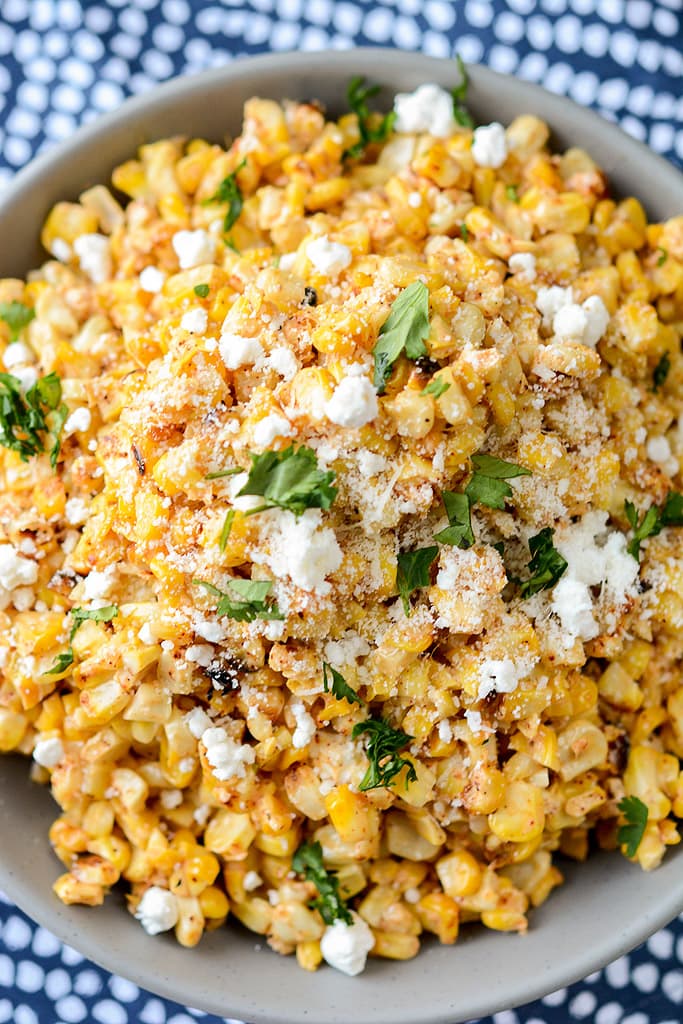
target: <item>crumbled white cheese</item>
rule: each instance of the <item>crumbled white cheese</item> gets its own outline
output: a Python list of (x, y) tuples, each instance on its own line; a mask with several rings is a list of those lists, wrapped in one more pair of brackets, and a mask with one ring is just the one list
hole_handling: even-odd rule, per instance
[(384, 456), (371, 452), (365, 449), (361, 449), (357, 454), (357, 464), (362, 475), (369, 477), (375, 476), (380, 472), (387, 468), (387, 461)]
[[(210, 805), (203, 804), (196, 808), (193, 813), (193, 818), (201, 828), (205, 826), (211, 813), (211, 809)], [(179, 765), (182, 766), (182, 761)]]
[(76, 238), (72, 246), (79, 260), (81, 268), (94, 284), (102, 284), (112, 276), (112, 264), (109, 237), (96, 233), (87, 233)]
[(324, 647), (325, 660), (334, 667), (342, 668), (346, 666), (356, 666), (358, 657), (364, 657), (370, 653), (371, 648), (367, 641), (353, 630), (349, 630), (338, 640), (327, 641)]
[(483, 728), (481, 712), (473, 709), (467, 709), (465, 712), (465, 719), (470, 730), (474, 733), (481, 732)]
[(7, 591), (11, 591), (15, 588), (35, 583), (38, 575), (38, 568), (35, 562), (24, 557), (10, 544), (0, 544), (0, 587)]
[(471, 151), (474, 161), (478, 166), (496, 168), (501, 167), (507, 158), (508, 150), (506, 134), (503, 125), (497, 122), (477, 127), (474, 131)]
[(292, 427), (288, 420), (283, 416), (276, 414), (270, 414), (256, 424), (253, 434), (255, 443), (260, 446), (267, 447), (278, 437), (288, 437), (292, 435)]
[(403, 896), (406, 901), (407, 902), (414, 905), (418, 903), (421, 897), (420, 892), (416, 887), (410, 887), (404, 891)]
[(563, 629), (570, 637), (577, 637), (585, 641), (595, 638), (599, 633), (599, 627), (594, 615), (593, 599), (588, 586), (579, 580), (565, 574), (558, 582), (553, 591), (551, 606), (552, 611), (559, 617)]
[(203, 733), (208, 729), (212, 728), (212, 721), (206, 713), (201, 707), (196, 707), (185, 715), (183, 720), (191, 733), (196, 739), (201, 739)]
[(508, 261), (508, 266), (511, 273), (518, 274), (527, 281), (531, 282), (535, 280), (536, 276), (536, 257), (531, 253), (523, 252), (521, 253), (515, 253), (511, 255)]
[(155, 935), (171, 929), (178, 923), (179, 911), (175, 895), (168, 890), (155, 885), (146, 890), (135, 912), (135, 916), (148, 934)]
[[(28, 586), (15, 588), (12, 592), (11, 596), (12, 604), (17, 611), (27, 611), (33, 607), (35, 603), (35, 592), (33, 588)], [(36, 611), (38, 609), (36, 604)]]
[(36, 763), (46, 768), (54, 768), (64, 757), (64, 749), (61, 740), (57, 737), (51, 737), (43, 739), (39, 739), (36, 744), (33, 751), (33, 758)]
[(245, 495), (239, 496), (239, 492), (247, 483), (249, 474), (246, 472), (242, 472), (229, 478), (227, 488), (232, 501), (233, 507), (241, 511), (248, 511), (263, 504), (263, 500), (261, 496), (255, 495)]
[(25, 393), (35, 385), (38, 379), (38, 373), (34, 366), (17, 366), (12, 371), (13, 375), (19, 382), (20, 390)]
[(35, 356), (33, 352), (27, 345), (20, 341), (15, 341), (8, 345), (3, 354), (3, 361), (6, 368), (10, 370), (17, 366), (21, 366), (33, 363), (35, 360)]
[(453, 112), (453, 99), (450, 93), (435, 83), (425, 83), (411, 93), (397, 93), (394, 100), (394, 111), (396, 115), (394, 130), (401, 133), (428, 133), (436, 137), (444, 138), (452, 134), (456, 127)]
[(246, 892), (251, 892), (257, 889), (263, 885), (263, 881), (260, 875), (255, 870), (250, 870), (246, 872), (243, 881), (243, 887)]
[(66, 421), (63, 429), (66, 436), (78, 432), (84, 432), (90, 429), (92, 418), (90, 410), (86, 407), (79, 407), (71, 412)]
[(327, 235), (322, 235), (308, 243), (306, 250), (306, 255), (317, 272), (329, 277), (337, 276), (343, 270), (349, 266), (352, 260), (351, 250), (344, 244), (330, 241)]
[(573, 302), (573, 295), (571, 287), (566, 288), (556, 285), (550, 286), (542, 286), (538, 288), (536, 298), (536, 307), (542, 313), (544, 326), (550, 327), (557, 312), (563, 307)]
[(673, 453), (668, 439), (664, 435), (651, 437), (648, 441), (646, 448), (647, 457), (659, 465), (662, 470), (671, 476), (677, 475), (679, 468), (679, 462), (677, 457)]
[(440, 740), (445, 743), (449, 743), (453, 737), (452, 725), (448, 719), (443, 719), (438, 723), (437, 732)]
[(291, 270), (297, 257), (297, 253), (295, 252), (281, 254), (278, 265), (280, 269), (287, 271)]
[(166, 275), (160, 270), (153, 266), (147, 266), (139, 273), (139, 284), (142, 290), (148, 293), (155, 294), (161, 291), (166, 279)]
[(80, 497), (72, 497), (67, 500), (65, 504), (65, 519), (71, 525), (81, 525), (87, 520), (89, 509), (89, 505), (87, 501)]
[(181, 790), (177, 789), (167, 789), (160, 792), (160, 801), (163, 807), (169, 810), (178, 807), (183, 801), (183, 795)]
[(551, 326), (556, 339), (560, 342), (578, 343), (593, 348), (604, 334), (610, 319), (609, 313), (601, 297), (597, 296), (590, 296), (580, 304), (574, 301), (572, 289), (558, 286), (538, 288), (536, 306), (543, 315), (545, 326)]
[(214, 656), (214, 650), (212, 646), (207, 644), (194, 644), (187, 648), (185, 654), (186, 660), (192, 663), (200, 665), (202, 667), (208, 667)]
[(331, 585), (326, 580), (327, 576), (338, 569), (342, 562), (343, 556), (333, 529), (321, 525), (322, 515), (320, 509), (308, 509), (298, 518), (291, 512), (283, 510), (272, 511), (262, 529), (269, 542), (269, 551), (260, 555), (277, 577), (291, 579), (296, 586), (325, 595), (331, 591)]
[(375, 944), (373, 933), (367, 924), (356, 912), (351, 911), (353, 922), (350, 926), (341, 920), (337, 920), (331, 925), (327, 926), (320, 942), (320, 948), (324, 959), (329, 965), (350, 976), (355, 976), (362, 972), (365, 967), (368, 954)]
[(493, 692), (500, 693), (510, 693), (515, 691), (520, 680), (529, 674), (528, 664), (517, 664), (510, 658), (502, 659), (486, 659), (479, 669), (479, 686), (477, 696), (480, 701)]
[(83, 595), (86, 600), (93, 600), (106, 598), (110, 593), (114, 584), (115, 566), (108, 566), (105, 570), (101, 571), (97, 570), (92, 570), (85, 580), (84, 585)]
[(248, 745), (241, 745), (229, 736), (225, 729), (218, 727), (212, 727), (203, 731), (201, 739), (206, 749), (206, 756), (216, 778), (220, 781), (226, 781), (232, 778), (245, 778), (245, 764), (254, 764), (255, 758), (254, 748)]
[(422, 203), (422, 195), (417, 191), (411, 192), (408, 196), (408, 205), (412, 208), (416, 209), (420, 207)]
[(378, 414), (377, 392), (369, 379), (363, 376), (349, 374), (343, 378), (336, 387), (332, 396), (325, 404), (325, 413), (331, 421), (343, 427), (358, 428), (363, 426), (374, 419)]
[(257, 338), (247, 337), (227, 331), (221, 334), (219, 345), (220, 355), (226, 367), (231, 370), (236, 370), (244, 366), (253, 365), (264, 353), (263, 347)]
[(287, 381), (291, 380), (298, 371), (298, 362), (293, 352), (287, 346), (275, 346), (265, 357), (263, 361), (265, 368), (273, 370)]
[(178, 258), (180, 268), (184, 270), (204, 264), (213, 262), (216, 249), (216, 241), (209, 233), (202, 229), (192, 230), (182, 230), (175, 233), (172, 239), (172, 246)]
[(300, 700), (292, 703), (290, 707), (295, 719), (296, 725), (295, 731), (292, 735), (292, 743), (295, 749), (300, 749), (306, 747), (316, 733), (316, 724), (313, 718), (307, 711), (304, 705)]
[(225, 626), (218, 622), (200, 618), (193, 619), (193, 627), (196, 633), (204, 639), (212, 643), (219, 643), (223, 641), (227, 634)]
[(184, 313), (181, 319), (180, 324), (180, 328), (189, 332), (202, 335), (206, 332), (208, 324), (208, 315), (205, 309), (199, 307), (191, 309)]
[(73, 253), (72, 248), (64, 239), (57, 237), (52, 241), (50, 248), (51, 254), (58, 260), (62, 262), (68, 262), (71, 258)]

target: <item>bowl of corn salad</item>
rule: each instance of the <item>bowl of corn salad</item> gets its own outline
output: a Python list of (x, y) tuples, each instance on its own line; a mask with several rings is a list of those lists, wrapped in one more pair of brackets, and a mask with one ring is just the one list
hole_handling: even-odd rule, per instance
[(683, 614), (683, 184), (674, 169), (597, 117), (538, 89), (478, 68), (383, 50), (256, 59), (169, 85), (133, 102), (27, 169), (0, 205), (0, 226), (13, 243), (0, 256), (0, 661), (1, 885), (28, 912), (96, 960), (173, 999), (257, 1021), (349, 1020), (406, 1022), (460, 1020), (526, 1001), (584, 975), (643, 939), (683, 907), (678, 822), (683, 813), (683, 682), (680, 669)]

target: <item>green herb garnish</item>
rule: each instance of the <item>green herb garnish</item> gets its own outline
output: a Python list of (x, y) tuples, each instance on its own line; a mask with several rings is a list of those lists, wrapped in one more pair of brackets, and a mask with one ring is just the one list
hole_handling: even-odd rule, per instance
[(665, 352), (659, 360), (653, 372), (653, 384), (652, 391), (656, 393), (664, 384), (670, 371), (671, 365), (671, 360), (668, 352)]
[(453, 114), (455, 122), (461, 126), (473, 128), (475, 123), (471, 115), (467, 109), (465, 103), (469, 82), (469, 78), (465, 64), (460, 56), (456, 54), (456, 60), (461, 79), (459, 84), (450, 90), (453, 100)]
[(441, 543), (468, 549), (474, 542), (474, 536), (471, 523), (471, 507), (470, 500), (467, 494), (444, 491), (442, 497), (450, 525), (435, 535), (435, 539)]
[(436, 400), (443, 395), (451, 386), (450, 382), (444, 380), (437, 376), (432, 379), (422, 390), (422, 395), (433, 395)]
[(205, 475), (204, 480), (211, 480), (223, 478), (238, 474), (244, 471), (241, 467), (234, 467), (217, 471)]
[(639, 512), (631, 501), (626, 500), (624, 505), (625, 515), (633, 531), (633, 536), (627, 546), (627, 550), (638, 562), (640, 554), (640, 545), (644, 539), (658, 535), (665, 526), (683, 526), (683, 495), (674, 491), (670, 491), (662, 507), (650, 506), (641, 517)]
[(424, 342), (429, 334), (429, 292), (425, 284), (419, 280), (414, 282), (401, 292), (392, 305), (389, 316), (380, 329), (378, 339), (373, 349), (375, 364), (373, 383), (379, 394), (383, 393), (395, 363), (403, 352), (410, 360), (416, 360), (428, 354)]
[(527, 598), (543, 590), (549, 589), (557, 582), (567, 569), (568, 563), (553, 545), (554, 529), (547, 527), (529, 539), (529, 548), (532, 556), (527, 566), (533, 575), (528, 580), (521, 582), (520, 590), (522, 598)]
[(314, 884), (318, 891), (318, 897), (310, 902), (310, 906), (318, 910), (325, 923), (331, 925), (338, 919), (350, 925), (354, 922), (349, 910), (339, 891), (339, 882), (336, 876), (327, 871), (323, 863), (321, 843), (308, 841), (299, 846), (292, 859), (292, 870), (305, 876), (306, 880)]
[(619, 827), (617, 835), (618, 844), (625, 846), (626, 857), (634, 858), (644, 835), (648, 820), (648, 806), (636, 796), (626, 796), (616, 805), (626, 820), (626, 824)]
[(224, 217), (223, 228), (224, 232), (229, 231), (238, 219), (243, 207), (243, 196), (237, 181), (237, 175), (246, 165), (246, 159), (243, 159), (239, 165), (221, 181), (215, 193), (203, 201), (203, 205), (214, 203), (227, 203), (228, 207)]
[(438, 546), (429, 546), (425, 548), (403, 552), (398, 555), (397, 589), (402, 601), (405, 614), (409, 617), (411, 609), (409, 597), (415, 590), (430, 584), (430, 567), (438, 553)]
[(22, 461), (27, 461), (30, 457), (46, 451), (46, 434), (52, 439), (49, 451), (51, 467), (55, 469), (60, 449), (60, 433), (68, 414), (68, 408), (61, 400), (61, 382), (55, 372), (39, 379), (33, 386), (23, 393), (20, 380), (11, 374), (0, 373), (0, 444), (18, 453)]
[(377, 85), (371, 86), (366, 86), (364, 76), (356, 76), (350, 82), (347, 91), (347, 97), (350, 108), (356, 114), (360, 138), (357, 142), (346, 150), (343, 154), (344, 159), (356, 159), (362, 157), (368, 144), (384, 142), (392, 132), (396, 117), (395, 112), (391, 111), (377, 120), (378, 115), (370, 111), (366, 101), (379, 92), (381, 87)]
[(209, 293), (209, 287), (208, 283), (202, 283), (194, 286), (193, 290), (196, 295), (201, 298), (206, 298)]
[(365, 703), (355, 690), (347, 683), (341, 673), (336, 670), (326, 662), (323, 662), (323, 680), (324, 692), (331, 692), (338, 699), (345, 699), (349, 704), (356, 703), (362, 705)]
[(352, 738), (367, 734), (366, 753), (370, 763), (359, 786), (360, 791), (364, 791), (383, 786), (390, 787), (394, 778), (403, 768), (407, 767), (405, 786), (417, 780), (417, 773), (411, 761), (399, 756), (398, 751), (404, 748), (414, 737), (398, 729), (394, 729), (384, 718), (371, 718), (355, 725), (352, 731)]
[(6, 323), (9, 329), (9, 339), (10, 343), (15, 342), (19, 337), (22, 331), (35, 317), (35, 310), (18, 301), (12, 301), (10, 302), (0, 302), (0, 319)]
[(464, 491), (473, 503), (483, 504), (491, 508), (503, 510), (505, 506), (505, 498), (512, 496), (513, 492), (511, 487), (506, 481), (513, 478), (531, 475), (530, 471), (526, 468), (486, 454), (472, 455), (474, 472)]
[(117, 605), (111, 605), (96, 609), (85, 609), (78, 607), (71, 610), (72, 625), (69, 637), (69, 646), (66, 651), (58, 655), (53, 665), (44, 675), (60, 674), (74, 663), (74, 654), (72, 644), (74, 638), (78, 630), (84, 621), (89, 620), (107, 622), (118, 616), (119, 612)]
[(514, 184), (508, 184), (505, 189), (507, 198), (515, 203), (519, 203), (518, 186)]
[(669, 253), (666, 249), (662, 247), (658, 247), (659, 254), (657, 261), (657, 267), (661, 266), (665, 263), (668, 258)]
[(280, 507), (299, 516), (308, 508), (328, 509), (336, 499), (337, 489), (332, 485), (335, 475), (333, 471), (322, 471), (318, 467), (315, 451), (303, 445), (296, 448), (292, 445), (281, 451), (267, 451), (251, 456), (252, 464), (248, 477), (238, 496), (255, 495), (265, 498), (263, 504), (245, 513), (251, 515), (269, 508)]
[(274, 603), (267, 603), (266, 598), (272, 587), (272, 581), (256, 581), (238, 578), (230, 581), (227, 585), (230, 592), (226, 593), (208, 582), (198, 579), (193, 579), (193, 584), (203, 587), (210, 593), (219, 598), (216, 610), (218, 617), (225, 616), (237, 621), (250, 622), (257, 619), (270, 620), (283, 620), (284, 616)]
[(459, 230), (463, 241), (467, 243), (469, 239), (469, 230), (465, 222), (461, 222)]
[(219, 548), (221, 552), (224, 552), (230, 535), (234, 518), (236, 513), (234, 509), (230, 509), (226, 514), (219, 540)]

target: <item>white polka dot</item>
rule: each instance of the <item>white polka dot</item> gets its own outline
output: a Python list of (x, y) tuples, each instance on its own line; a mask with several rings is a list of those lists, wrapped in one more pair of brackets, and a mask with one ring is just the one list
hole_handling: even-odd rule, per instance
[(82, 18), (82, 13), (80, 7), (80, 3), (75, 0), (59, 0), (58, 9), (58, 21), (61, 26), (68, 30), (72, 30), (76, 28), (81, 24)]
[(625, 18), (628, 24), (635, 28), (640, 29), (644, 28), (649, 25), (652, 12), (652, 4), (647, 0), (627, 0), (625, 12)]
[(29, 10), (28, 0), (5, 0), (2, 11), (3, 17), (10, 21), (18, 21), (23, 20), (27, 17)]
[(113, 82), (102, 81), (95, 84), (91, 94), (91, 101), (96, 108), (103, 111), (111, 110), (117, 107), (123, 102), (124, 94), (121, 88)]
[(491, 48), (489, 55), (489, 64), (495, 70), (507, 74), (513, 73), (518, 63), (518, 57), (514, 49), (506, 46), (496, 45)]
[(110, 999), (105, 999), (96, 1003), (92, 1009), (92, 1017), (100, 1024), (128, 1024), (128, 1014), (124, 1007)]
[(183, 1013), (184, 1014), (174, 1014), (173, 1016), (168, 1018), (167, 1024), (194, 1024), (193, 1018), (188, 1015)]
[(617, 31), (612, 34), (610, 41), (610, 52), (616, 62), (625, 67), (631, 67), (635, 61), (638, 50), (638, 43), (635, 36), (627, 32)]
[(62, 946), (61, 955), (62, 961), (67, 965), (76, 965), (83, 962), (84, 958), (81, 954), (71, 947), (66, 944)]
[(400, 48), (405, 49), (417, 49), (420, 44), (421, 38), (421, 33), (417, 24), (414, 19), (406, 17), (399, 17), (395, 19), (392, 38), (395, 45)]
[(41, 926), (38, 926), (35, 931), (32, 943), (32, 950), (37, 956), (44, 957), (48, 957), (56, 955), (61, 947), (59, 940), (50, 932)]
[(74, 86), (85, 88), (90, 86), (95, 76), (95, 70), (84, 61), (70, 58), (61, 63), (60, 68), (60, 77), (66, 82)]
[(140, 990), (138, 986), (129, 980), (116, 976), (112, 976), (109, 980), (109, 987), (114, 997), (118, 1000), (124, 1002), (132, 1002), (139, 998), (140, 994)]
[(448, 31), (454, 23), (456, 17), (456, 13), (453, 5), (442, 0), (427, 0), (424, 10), (425, 17), (427, 21), (433, 29), (441, 31)]
[(462, 59), (467, 63), (476, 63), (480, 61), (484, 52), (484, 47), (481, 39), (476, 36), (470, 35), (460, 36), (458, 43), (458, 52)]
[(102, 979), (94, 970), (86, 969), (78, 973), (75, 978), (73, 986), (74, 990), (78, 995), (87, 997), (96, 995), (102, 989)]
[(174, 52), (180, 49), (185, 38), (182, 29), (175, 25), (163, 24), (155, 27), (152, 34), (154, 45), (163, 51), (170, 52)]
[(44, 989), (49, 998), (53, 1000), (57, 1000), (67, 995), (71, 990), (71, 979), (68, 973), (62, 968), (58, 968), (51, 971), (46, 975)]
[(623, 79), (609, 79), (603, 82), (598, 91), (598, 100), (600, 104), (608, 108), (616, 110), (624, 105), (628, 97), (628, 87), (627, 82)]
[(22, 63), (37, 55), (40, 49), (40, 37), (36, 32), (27, 30), (18, 34), (15, 41), (13, 51), (16, 58)]
[(2, 937), (4, 944), (10, 951), (24, 948), (29, 945), (32, 937), (31, 929), (27, 922), (15, 915), (11, 915), (5, 922), (2, 931)]
[(530, 53), (522, 61), (518, 69), (518, 75), (523, 79), (534, 82), (539, 82), (543, 77), (546, 72), (548, 64), (547, 58), (542, 54)]
[(683, 971), (679, 970), (674, 970), (667, 973), (662, 977), (661, 986), (668, 999), (677, 1004), (683, 1003)]
[(519, 1024), (519, 1019), (516, 1013), (511, 1010), (504, 1010), (493, 1015), (492, 1019), (495, 1024)]
[(38, 80), (40, 82), (47, 83), (51, 82), (55, 75), (56, 69), (54, 62), (47, 57), (41, 56), (30, 62), (26, 66), (25, 70), (28, 77)]
[(548, 90), (560, 94), (565, 94), (570, 87), (573, 76), (572, 68), (568, 64), (558, 63), (551, 66), (544, 78), (543, 83)]
[(40, 119), (37, 114), (30, 110), (15, 107), (7, 119), (6, 124), (6, 131), (17, 134), (30, 139), (39, 133), (41, 126)]
[(578, 1019), (582, 1019), (592, 1014), (597, 1004), (597, 999), (593, 992), (589, 991), (581, 991), (573, 998), (569, 1004), (569, 1011), (572, 1016)]
[(483, 28), (489, 25), (493, 18), (493, 10), (490, 3), (485, 0), (468, 0), (465, 6), (465, 16), (470, 25), (476, 28)]
[(31, 0), (30, 9), (30, 22), (33, 27), (41, 31), (53, 26), (55, 19), (55, 12), (53, 4), (48, 0)]
[(173, 63), (171, 59), (168, 55), (157, 50), (152, 49), (142, 55), (141, 62), (145, 72), (154, 78), (161, 80), (172, 76), (173, 72)]
[(655, 8), (652, 18), (653, 27), (666, 38), (675, 38), (678, 34), (680, 30), (679, 20), (673, 12), (659, 8)]
[(141, 1024), (165, 1024), (166, 1018), (166, 1009), (159, 999), (150, 999), (145, 1005), (140, 1014), (140, 1018)]
[(73, 48), (75, 53), (80, 57), (88, 61), (96, 61), (100, 59), (104, 52), (104, 46), (101, 40), (95, 35), (84, 30), (79, 30), (73, 38)]
[(170, 22), (177, 25), (181, 25), (189, 20), (191, 13), (190, 5), (184, 0), (163, 0), (161, 7), (163, 16)]
[(561, 1005), (566, 1001), (568, 993), (566, 988), (561, 988), (547, 995), (541, 1000), (545, 1005), (553, 1007)]
[(18, 988), (25, 992), (33, 993), (42, 990), (45, 978), (45, 974), (42, 968), (38, 964), (31, 961), (23, 960), (18, 963), (16, 971), (16, 984)]
[(333, 23), (336, 29), (343, 33), (354, 35), (359, 31), (362, 19), (362, 14), (360, 9), (356, 6), (349, 3), (339, 3), (335, 5), (333, 16)]
[[(647, 947), (650, 953), (658, 959), (668, 959), (673, 955), (674, 941), (674, 934), (668, 929), (662, 929), (650, 937), (647, 941)], [(681, 950), (683, 953), (683, 946)]]
[(597, 982), (600, 978), (602, 973), (601, 971), (597, 971), (588, 975), (583, 981), (588, 984), (593, 984)]
[(524, 24), (523, 19), (513, 12), (507, 11), (500, 14), (496, 19), (494, 28), (497, 38), (506, 43), (514, 43), (520, 40), (524, 34)]
[(84, 18), (84, 22), (87, 28), (94, 33), (103, 33), (109, 29), (112, 23), (113, 16), (112, 12), (103, 7), (93, 7), (85, 11)]
[(0, 987), (5, 987), (7, 988), (14, 983), (15, 971), (15, 965), (11, 958), (5, 954), (0, 954)]
[(643, 1013), (635, 1013), (623, 1018), (622, 1019), (621, 1024), (650, 1024), (650, 1020), (649, 1016)]
[(4, 1023), (10, 1021), (13, 1015), (13, 1007), (8, 999), (0, 999), (0, 1022)]
[(143, 36), (147, 29), (147, 19), (145, 15), (142, 11), (128, 7), (119, 15), (119, 25), (122, 30), (134, 36)]
[(79, 89), (67, 84), (60, 84), (54, 90), (52, 94), (52, 101), (56, 108), (71, 113), (78, 113), (83, 107), (85, 100), (83, 92)]
[(55, 1008), (59, 1016), (68, 1024), (79, 1024), (79, 1022), (86, 1020), (88, 1013), (85, 1003), (77, 996), (73, 995), (68, 995), (56, 1001)]
[(639, 63), (648, 71), (653, 72), (658, 70), (661, 64), (662, 57), (660, 44), (654, 40), (646, 39), (639, 44), (637, 58)]
[(627, 115), (621, 118), (619, 122), (624, 131), (640, 141), (644, 141), (647, 133), (645, 126), (642, 121), (630, 115)]
[(623, 956), (607, 966), (605, 969), (605, 975), (608, 982), (613, 988), (623, 988), (628, 984), (629, 978), (629, 957)]
[(595, 1019), (595, 1024), (618, 1024), (623, 1015), (623, 1008), (618, 1002), (610, 1002), (605, 1004), (596, 1012)]
[(553, 36), (553, 31), (551, 22), (545, 17), (540, 15), (536, 15), (528, 19), (526, 26), (526, 33), (529, 43), (535, 48), (539, 50), (548, 50), (552, 44)]
[(391, 12), (382, 8), (376, 8), (369, 12), (364, 21), (363, 26), (363, 32), (368, 39), (373, 42), (387, 42), (390, 36), (393, 19)]
[(129, 34), (119, 33), (111, 39), (109, 46), (113, 52), (124, 59), (131, 60), (137, 57), (141, 50), (143, 44), (141, 39)]

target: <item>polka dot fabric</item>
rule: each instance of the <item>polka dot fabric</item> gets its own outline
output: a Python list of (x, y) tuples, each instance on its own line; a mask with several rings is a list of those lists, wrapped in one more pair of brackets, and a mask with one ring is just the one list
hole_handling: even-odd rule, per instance
[[(77, 126), (117, 107), (128, 94), (142, 92), (173, 75), (195, 73), (242, 55), (267, 51), (341, 49), (357, 45), (385, 45), (447, 58), (457, 51), (466, 61), (479, 62), (545, 86), (599, 112), (683, 167), (683, 52), (683, 0), (356, 0), (108, 0), (0, 0), (0, 187), (38, 151), (71, 134)], [(0, 1024), (190, 1024), (199, 1019), (216, 1024), (219, 1018), (154, 997), (123, 978), (107, 974), (36, 925), (3, 898), (0, 904)], [(481, 1024), (678, 1024), (683, 1018), (683, 916), (632, 953), (575, 985), (522, 1008), (502, 1011)]]

